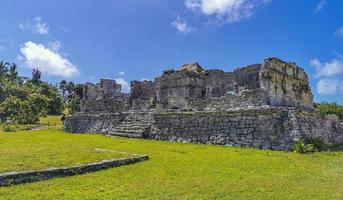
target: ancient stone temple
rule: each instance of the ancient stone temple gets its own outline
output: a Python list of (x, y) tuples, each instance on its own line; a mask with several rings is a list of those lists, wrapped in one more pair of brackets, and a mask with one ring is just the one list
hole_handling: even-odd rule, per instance
[(215, 144), (231, 146), (238, 146), (280, 150), (289, 150), (293, 143), (304, 137), (319, 138), (330, 144), (335, 144), (343, 142), (343, 128), (337, 116), (318, 114), (314, 108), (313, 98), (306, 72), (294, 63), (288, 63), (275, 58), (268, 58), (262, 63), (236, 69), (232, 72), (225, 72), (221, 70), (206, 70), (197, 63), (184, 65), (176, 70), (167, 70), (153, 81), (132, 81), (130, 94), (120, 93), (121, 86), (113, 80), (101, 80), (100, 84), (85, 83), (81, 112), (66, 118), (64, 126), (65, 131), (76, 133), (96, 133), (117, 136), (195, 143)]

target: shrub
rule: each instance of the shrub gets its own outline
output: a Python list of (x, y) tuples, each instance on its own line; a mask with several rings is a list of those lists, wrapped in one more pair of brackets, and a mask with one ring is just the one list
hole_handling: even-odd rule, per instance
[(18, 126), (16, 124), (11, 122), (12, 121), (6, 121), (8, 122), (4, 123), (3, 127), (3, 131), (6, 132), (16, 132), (18, 128)]
[(300, 139), (300, 140), (293, 144), (292, 149), (293, 152), (295, 152), (303, 154), (308, 153), (315, 152), (316, 150), (313, 145), (314, 144), (306, 144), (304, 139)]
[(309, 144), (313, 145), (313, 148), (317, 151), (328, 151), (330, 149), (330, 145), (327, 144), (322, 138), (318, 137), (316, 138), (306, 137), (304, 140), (305, 144)]

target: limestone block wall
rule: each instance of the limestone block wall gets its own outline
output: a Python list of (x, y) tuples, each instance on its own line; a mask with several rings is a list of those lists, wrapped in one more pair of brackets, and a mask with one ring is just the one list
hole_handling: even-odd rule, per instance
[(260, 88), (259, 75), (260, 70), (261, 68), (261, 64), (254, 64), (256, 65), (251, 65), (246, 67), (235, 69), (233, 73), (234, 75), (235, 83), (236, 81), (237, 85), (244, 87), (249, 90), (258, 89)]
[(128, 110), (130, 106), (128, 97), (123, 94), (124, 95), (116, 96), (111, 98), (103, 99), (94, 99), (82, 100), (81, 103), (81, 112), (84, 113), (111, 113), (122, 112)]
[(281, 150), (289, 150), (294, 142), (306, 137), (323, 139), (327, 144), (337, 144), (343, 142), (343, 128), (336, 116), (328, 116), (317, 113), (300, 110), (293, 108), (273, 107), (261, 107), (263, 108), (244, 109), (228, 111), (214, 112), (176, 112), (158, 113), (154, 114), (154, 129), (150, 136), (153, 139), (175, 141), (179, 142), (213, 144), (234, 146), (251, 147), (266, 149)]
[[(130, 121), (131, 125), (135, 127), (143, 123), (145, 127), (149, 127), (150, 132), (146, 136), (151, 139), (164, 140), (191, 143), (199, 143), (260, 148), (264, 149), (283, 150), (289, 150), (293, 143), (298, 140), (305, 137), (320, 138), (330, 144), (337, 144), (343, 142), (343, 128), (336, 116), (330, 116), (322, 115), (316, 112), (305, 111), (294, 108), (261, 106), (257, 107), (242, 109), (231, 109), (223, 111), (199, 111), (181, 112), (183, 111), (146, 112), (142, 116), (135, 112), (97, 115), (79, 115), (67, 117), (64, 123), (65, 131), (76, 133), (91, 133), (110, 134), (129, 119), (139, 119), (136, 122)], [(151, 120), (144, 120), (151, 117)]]
[(335, 115), (328, 115), (320, 114), (316, 112), (309, 112), (298, 110), (296, 112), (298, 127), (298, 131), (304, 136), (308, 136), (316, 138), (320, 138), (329, 143), (341, 143), (343, 140), (343, 126), (340, 122), (338, 117)]
[(155, 83), (152, 81), (131, 81), (130, 101), (130, 105), (132, 109), (136, 110), (140, 110), (151, 109), (156, 107), (156, 98)]
[(269, 97), (268, 99), (268, 94), (266, 91), (262, 90), (244, 90), (246, 91), (242, 91), (237, 94), (227, 94), (226, 96), (218, 97), (211, 98), (202, 100), (196, 99), (189, 100), (187, 104), (189, 108), (197, 108), (197, 110), (212, 110), (210, 109), (219, 110), (223, 110), (235, 108), (249, 107), (258, 106), (268, 105)]
[(302, 68), (298, 67), (293, 63), (287, 63), (278, 59), (274, 58), (270, 58), (265, 60), (264, 64), (261, 66), (261, 70), (259, 76), (261, 87), (261, 89), (267, 90), (270, 97), (270, 105), (275, 106), (301, 107), (302, 108), (313, 109), (313, 98), (311, 90), (308, 82), (308, 78), (305, 72)]
[(267, 149), (284, 150), (288, 150), (293, 142), (290, 132), (291, 132), (293, 125), (288, 119), (288, 113), (287, 109), (275, 108), (269, 108), (265, 109), (252, 109), (222, 112), (186, 112), (164, 113), (158, 113), (154, 114), (155, 124), (155, 129), (151, 135), (151, 139), (175, 141), (189, 143), (198, 143), (224, 145), (232, 146), (253, 147)]
[(126, 115), (122, 113), (112, 113), (114, 114), (92, 115), (89, 114), (85, 115), (77, 115), (66, 117), (65, 121), (64, 122), (64, 129), (66, 132), (77, 133), (91, 133), (108, 134), (109, 131), (118, 124), (122, 122)]
[(100, 82), (100, 90), (101, 92), (100, 97), (106, 99), (106, 98), (110, 98), (115, 96), (120, 95), (121, 91), (121, 85), (119, 84), (114, 80), (105, 79), (101, 79)]

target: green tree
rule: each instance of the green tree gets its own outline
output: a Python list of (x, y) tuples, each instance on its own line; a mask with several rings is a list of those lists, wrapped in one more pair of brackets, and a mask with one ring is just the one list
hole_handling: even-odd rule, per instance
[(68, 100), (68, 102), (67, 107), (70, 114), (73, 114), (79, 111), (80, 111), (80, 97), (76, 96), (77, 97), (73, 97)]
[(317, 106), (317, 110), (321, 113), (326, 114), (334, 114), (338, 116), (340, 120), (343, 120), (343, 106), (336, 103), (333, 103), (323, 102)]
[(37, 84), (41, 82), (41, 72), (38, 68), (34, 68), (36, 69), (33, 69), (32, 74), (32, 79), (31, 79), (33, 83)]

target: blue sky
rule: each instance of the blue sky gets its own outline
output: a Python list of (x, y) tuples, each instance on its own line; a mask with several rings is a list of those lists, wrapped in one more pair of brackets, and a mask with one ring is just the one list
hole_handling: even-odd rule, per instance
[(309, 76), (312, 90), (316, 101), (336, 101), (343, 104), (343, 1), (337, 0), (189, 0), (106, 0), (99, 1), (87, 0), (61, 0), (57, 1), (37, 0), (2, 0), (0, 16), (0, 59), (18, 64), (20, 73), (24, 75), (30, 75), (33, 66), (42, 69), (44, 79), (54, 83), (64, 79), (80, 83), (86, 81), (95, 82), (102, 78), (111, 78), (119, 80), (126, 87), (130, 80), (152, 79), (168, 68), (175, 68), (185, 63), (198, 62), (206, 68), (218, 68), (228, 71), (240, 66), (262, 62), (265, 58), (275, 56), (287, 61), (293, 61), (305, 69)]

